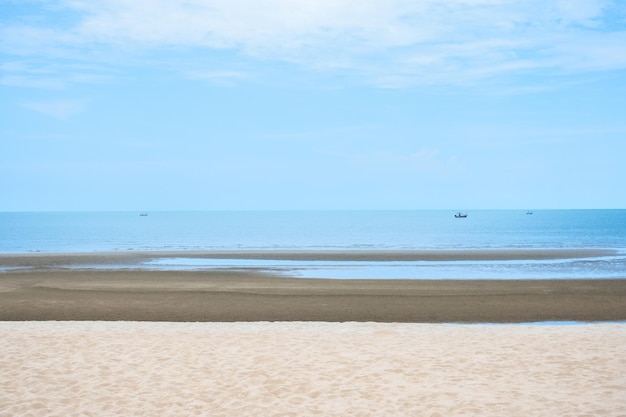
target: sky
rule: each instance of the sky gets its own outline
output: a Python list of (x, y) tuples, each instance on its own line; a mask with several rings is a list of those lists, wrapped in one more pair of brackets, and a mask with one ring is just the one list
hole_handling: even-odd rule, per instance
[(507, 209), (626, 208), (626, 0), (99, 0), (0, 0), (0, 211), (164, 210)]

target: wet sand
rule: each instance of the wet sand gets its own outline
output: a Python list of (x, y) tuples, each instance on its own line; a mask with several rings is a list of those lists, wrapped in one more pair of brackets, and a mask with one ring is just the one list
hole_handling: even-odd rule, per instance
[(475, 323), (485, 322), (586, 321), (626, 321), (626, 279), (556, 280), (362, 280), (305, 279), (274, 276), (255, 270), (165, 271), (149, 271), (133, 269), (108, 269), (89, 270), (38, 265), (32, 269), (0, 273), (0, 320), (202, 321), (206, 322), (243, 321), (412, 322), (430, 323), (451, 322)]
[(0, 254), (0, 267), (23, 267), (48, 269), (58, 267), (83, 266), (137, 266), (146, 261), (162, 258), (175, 258), (240, 259), (268, 260), (321, 261), (457, 261), (480, 260), (538, 260), (584, 258), (606, 256), (615, 254), (614, 250), (597, 249), (481, 249), (479, 250), (327, 250), (263, 250), (253, 251), (249, 250), (233, 251), (131, 251), (109, 252)]

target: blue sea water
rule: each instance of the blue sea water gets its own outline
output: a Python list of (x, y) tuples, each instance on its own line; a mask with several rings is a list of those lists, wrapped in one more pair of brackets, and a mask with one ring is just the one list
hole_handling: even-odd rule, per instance
[(216, 260), (180, 259), (155, 260), (145, 266), (157, 269), (197, 269), (229, 266), (283, 270), (298, 276), (358, 278), (544, 278), (563, 278), (626, 277), (626, 210), (536, 210), (529, 214), (523, 210), (471, 210), (466, 218), (458, 220), (450, 210), (421, 210), (417, 211), (218, 211), (196, 212), (151, 212), (145, 217), (136, 212), (0, 212), (0, 253), (132, 251), (301, 250), (347, 250), (502, 249), (591, 248), (616, 250), (615, 256), (595, 258), (539, 261), (357, 262)]

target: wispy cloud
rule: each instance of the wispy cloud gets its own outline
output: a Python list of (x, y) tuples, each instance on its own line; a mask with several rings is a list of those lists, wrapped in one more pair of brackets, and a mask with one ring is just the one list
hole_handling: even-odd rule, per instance
[(250, 79), (251, 75), (248, 73), (240, 71), (225, 70), (215, 71), (188, 71), (186, 74), (187, 78), (194, 80), (203, 80), (220, 85), (232, 85), (239, 81)]
[(86, 109), (87, 103), (85, 100), (73, 99), (60, 99), (58, 100), (36, 101), (22, 102), (21, 106), (30, 110), (32, 110), (50, 117), (61, 120), (66, 120), (77, 114), (81, 113)]
[[(379, 85), (391, 87), (409, 84), (469, 82), (502, 75), (543, 72), (566, 73), (626, 69), (626, 9), (616, 0), (532, 0), (521, 2), (505, 0), (358, 0), (232, 0), (228, 1), (208, 0), (66, 0), (60, 4), (77, 17), (63, 28), (21, 22), (5, 24), (0, 31), (5, 51), (22, 54), (34, 53), (77, 54), (90, 47), (148, 51), (181, 48), (230, 51), (248, 58), (287, 62), (320, 72), (348, 71)], [(200, 78), (235, 80), (241, 76), (237, 73), (219, 73), (213, 68)]]
[(102, 65), (92, 64), (77, 57), (71, 61), (62, 60), (45, 63), (41, 63), (42, 55), (38, 54), (32, 60), (22, 55), (19, 60), (7, 61), (0, 65), (0, 85), (19, 87), (55, 89), (62, 89), (71, 84), (98, 83), (107, 82), (114, 78), (115, 69), (106, 68)]

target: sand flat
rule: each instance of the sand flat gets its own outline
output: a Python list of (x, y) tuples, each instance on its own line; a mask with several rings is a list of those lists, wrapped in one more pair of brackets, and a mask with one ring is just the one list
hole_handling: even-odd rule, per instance
[(483, 260), (566, 259), (604, 256), (615, 253), (609, 250), (585, 249), (519, 250), (302, 251), (248, 251), (150, 252), (1, 254), (0, 260), (0, 320), (119, 320), (142, 321), (356, 321), (391, 322), (524, 322), (556, 320), (603, 321), (626, 320), (626, 279), (526, 280), (473, 280), (305, 279), (274, 275), (266, 270), (251, 268), (230, 268), (199, 271), (166, 271), (144, 270), (145, 262), (154, 259), (188, 257), (237, 259), (316, 260)]
[(311, 261), (456, 261), (479, 260), (540, 260), (600, 257), (614, 255), (616, 251), (608, 249), (583, 249), (485, 249), (469, 250), (465, 249), (451, 250), (280, 250), (196, 251), (133, 251), (58, 253), (13, 253), (0, 254), (0, 266), (13, 267), (51, 268), (81, 265), (136, 265), (144, 261), (153, 259), (174, 258), (239, 259)]
[(240, 323), (42, 322), (0, 322), (0, 336), (4, 345), (0, 361), (0, 416), (26, 415), (33, 416), (93, 415), (98, 416), (259, 416), (394, 416), (405, 415), (428, 416), (472, 415), (491, 416), (568, 415), (623, 416), (626, 409), (626, 324), (590, 324), (565, 326), (405, 324), (391, 323)]
[(236, 321), (417, 322), (526, 322), (559, 320), (600, 321), (626, 321), (626, 279), (560, 280), (362, 280), (306, 279), (278, 277), (254, 271), (221, 270), (201, 271), (85, 270), (65, 270), (38, 270), (26, 272), (6, 272), (0, 274), (0, 320), (182, 321)]

